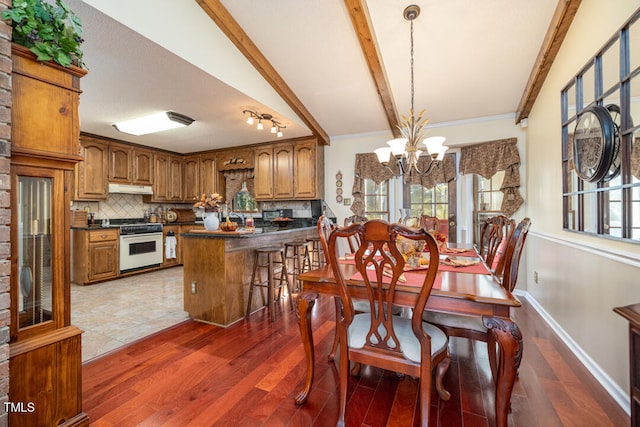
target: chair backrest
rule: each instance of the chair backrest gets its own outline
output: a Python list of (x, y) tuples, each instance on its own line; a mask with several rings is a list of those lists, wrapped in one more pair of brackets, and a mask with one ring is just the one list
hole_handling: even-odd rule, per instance
[[(379, 355), (381, 351), (390, 356), (403, 358), (395, 332), (392, 317), (392, 304), (397, 285), (404, 285), (400, 280), (404, 270), (405, 261), (396, 244), (398, 236), (417, 241), (425, 241), (430, 254), (430, 259), (439, 260), (439, 255), (437, 243), (431, 234), (421, 229), (411, 229), (400, 224), (390, 224), (382, 220), (371, 220), (365, 223), (356, 224), (333, 231), (329, 239), (329, 259), (343, 304), (343, 317), (339, 326), (348, 328), (355, 315), (351, 291), (345, 282), (351, 277), (344, 277), (338, 261), (338, 248), (336, 243), (338, 239), (358, 235), (362, 243), (354, 257), (355, 266), (362, 279), (367, 292), (370, 309), (370, 317), (371, 321), (363, 348), (374, 349)], [(422, 313), (432, 289), (438, 270), (439, 262), (430, 262), (419, 291), (419, 296), (413, 308), (413, 313)], [(420, 342), (425, 345), (430, 343), (428, 335), (423, 331), (421, 315), (414, 315), (411, 322), (412, 330)]]
[[(349, 217), (345, 218), (344, 222), (344, 226), (347, 227), (353, 224), (358, 224), (367, 222), (369, 220), (365, 216), (361, 215), (354, 215)], [(358, 248), (359, 248), (361, 243), (357, 235), (353, 235), (347, 239), (349, 247), (351, 253), (355, 253)]]
[(440, 220), (435, 216), (421, 215), (420, 220), (420, 227), (426, 229), (426, 231), (440, 231)]
[(492, 264), (489, 265), (492, 269), (495, 275), (502, 276), (504, 270), (506, 258), (506, 250), (509, 242), (515, 230), (516, 226), (516, 221), (500, 214), (499, 216), (495, 217), (495, 221), (502, 230), (502, 240), (492, 261)]
[(528, 217), (522, 220), (515, 229), (511, 237), (504, 256), (505, 258), (505, 263), (504, 272), (502, 280), (502, 286), (506, 289), (512, 292), (516, 286), (520, 261), (522, 252), (531, 223)]
[(515, 227), (515, 221), (503, 215), (499, 215), (487, 219), (483, 225), (480, 235), (479, 248), (479, 253), (489, 268), (493, 270), (495, 274), (500, 275), (504, 266), (504, 252)]
[(318, 220), (317, 224), (318, 232), (320, 238), (320, 242), (322, 247), (323, 254), (325, 254), (325, 260), (327, 260), (328, 248), (328, 240), (330, 235), (334, 230), (338, 228), (336, 224), (332, 222), (329, 218), (322, 214)]

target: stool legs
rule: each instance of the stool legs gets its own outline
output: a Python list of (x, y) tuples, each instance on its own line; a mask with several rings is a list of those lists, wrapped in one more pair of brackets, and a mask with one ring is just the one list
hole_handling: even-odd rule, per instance
[[(266, 249), (256, 249), (254, 257), (254, 264), (249, 291), (247, 306), (245, 317), (249, 317), (251, 313), (254, 287), (267, 287), (267, 301), (265, 304), (264, 293), (260, 292), (263, 304), (268, 306), (271, 322), (275, 321), (275, 291), (277, 286), (279, 296), (283, 285), (286, 285), (288, 292), (290, 305), (290, 309), (293, 309), (293, 300), (291, 294), (291, 288), (287, 273), (283, 248), (270, 248)], [(267, 280), (263, 282), (260, 271), (266, 269), (267, 276)], [(276, 278), (276, 273), (277, 264), (280, 264), (280, 277)], [(266, 261), (261, 259), (261, 255), (266, 257)], [(279, 260), (274, 258), (279, 255)], [(278, 282), (276, 286), (276, 279)]]

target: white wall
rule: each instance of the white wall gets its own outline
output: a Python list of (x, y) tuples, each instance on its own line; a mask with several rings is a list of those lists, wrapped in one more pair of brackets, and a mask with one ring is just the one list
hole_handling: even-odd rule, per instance
[[(528, 292), (548, 315), (550, 319), (575, 347), (575, 351), (586, 361), (619, 401), (628, 405), (628, 331), (626, 322), (612, 312), (613, 307), (640, 302), (640, 284), (638, 278), (640, 262), (640, 246), (562, 231), (562, 202), (560, 96), (561, 90), (570, 80), (621, 26), (640, 5), (640, 0), (619, 0), (613, 1), (583, 0), (576, 16), (528, 119), (526, 156), (528, 160), (527, 177), (528, 196), (527, 213), (531, 218), (533, 226), (527, 241), (526, 264), (529, 273), (525, 279)], [(538, 272), (538, 284), (533, 281), (533, 272)]]

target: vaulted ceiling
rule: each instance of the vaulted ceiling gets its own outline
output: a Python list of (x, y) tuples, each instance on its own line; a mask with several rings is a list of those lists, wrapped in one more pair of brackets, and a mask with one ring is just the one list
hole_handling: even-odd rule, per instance
[[(83, 20), (85, 61), (90, 73), (81, 81), (81, 129), (85, 132), (182, 153), (253, 144), (277, 139), (266, 130), (259, 131), (245, 123), (244, 108), (270, 114), (286, 125), (284, 139), (314, 135), (328, 143), (337, 136), (372, 133), (393, 134), (398, 115), (407, 114), (410, 107), (410, 23), (403, 18), (403, 9), (410, 4), (419, 4), (422, 13), (414, 22), (415, 52), (415, 109), (425, 109), (431, 126), (498, 116), (526, 117), (521, 112), (548, 64), (548, 51), (561, 31), (569, 3), (576, 7), (577, 1), (537, 0), (410, 0), (404, 3), (393, 0), (277, 0), (272, 2), (247, 0), (65, 0)], [(190, 127), (137, 137), (120, 133), (111, 126), (114, 122), (162, 110), (172, 110), (196, 119)]]

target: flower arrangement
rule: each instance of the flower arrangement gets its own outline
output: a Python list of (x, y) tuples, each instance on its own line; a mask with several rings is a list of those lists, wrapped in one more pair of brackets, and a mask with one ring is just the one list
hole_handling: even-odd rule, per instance
[(193, 206), (195, 208), (202, 208), (208, 212), (217, 212), (219, 209), (219, 204), (223, 199), (223, 197), (217, 193), (213, 193), (208, 195), (204, 193), (202, 193), (199, 199), (195, 198), (196, 201)]
[(1, 12), (2, 19), (11, 20), (12, 24), (12, 41), (27, 48), (36, 55), (38, 61), (47, 61), (52, 60), (65, 67), (69, 67), (73, 64), (84, 68), (83, 53), (79, 46), (83, 43), (82, 32), (83, 28), (80, 18), (61, 0), (55, 0), (55, 5), (43, 0), (14, 0), (11, 8)]

